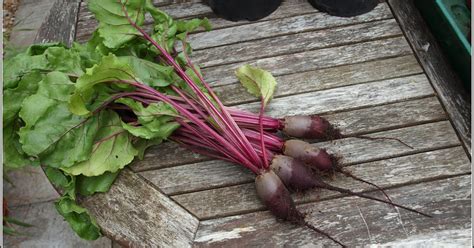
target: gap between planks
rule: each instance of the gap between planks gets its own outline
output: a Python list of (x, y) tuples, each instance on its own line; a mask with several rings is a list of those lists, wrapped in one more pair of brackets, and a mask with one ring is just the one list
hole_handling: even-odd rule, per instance
[[(463, 152), (462, 146), (459, 146), (437, 150), (378, 161), (365, 163), (352, 167), (351, 170), (354, 174), (366, 179), (371, 178), (372, 182), (385, 189), (431, 181), (470, 173), (470, 164), (468, 159)], [(259, 211), (265, 208), (258, 199), (254, 189), (254, 182), (241, 185), (173, 196), (172, 197), (201, 219), (207, 219), (240, 214), (247, 212)], [(294, 193), (295, 202), (299, 204), (336, 198), (343, 197), (347, 195), (336, 192), (314, 189), (316, 190), (310, 190), (305, 193)], [(325, 178), (325, 181), (339, 187), (348, 188), (352, 189), (357, 192), (377, 191), (372, 187), (339, 174), (335, 176), (335, 180)], [(378, 195), (383, 198), (382, 194), (378, 192)]]
[[(351, 136), (360, 133), (367, 134), (380, 131), (388, 131), (395, 128), (409, 127), (417, 124), (421, 124), (441, 120), (446, 120), (446, 116), (438, 101), (435, 97), (429, 97), (427, 98), (415, 99), (394, 103), (386, 104), (350, 111), (345, 111), (324, 116), (341, 130), (344, 135)], [(211, 158), (198, 155), (184, 149), (173, 143), (167, 142), (150, 149), (147, 153), (144, 160), (137, 161), (132, 168), (135, 172), (142, 171), (148, 171), (163, 168), (169, 168), (186, 164), (211, 160)], [(160, 157), (160, 163), (155, 163), (155, 157)], [(370, 116), (369, 118), (364, 116)]]
[[(263, 21), (247, 23), (243, 25), (234, 26), (230, 26), (208, 32), (204, 32), (191, 34), (189, 38), (195, 50), (206, 48), (203, 45), (208, 37), (200, 37), (207, 33), (216, 32), (222, 34), (226, 32), (233, 34), (235, 38), (239, 31), (243, 32), (248, 28), (257, 34), (252, 35), (248, 34), (245, 35), (256, 37), (252, 40), (271, 37), (292, 33), (311, 30), (325, 29), (333, 25), (339, 26), (343, 25), (347, 25), (351, 23), (361, 23), (369, 20), (393, 18), (391, 12), (386, 4), (382, 4), (373, 11), (364, 15), (352, 18), (341, 18), (329, 16), (323, 13), (318, 12), (293, 16), (285, 16), (279, 19), (271, 19)], [(80, 22), (77, 34), (78, 40), (82, 42), (89, 38), (93, 30), (91, 28), (85, 28)], [(279, 33), (275, 31), (275, 27), (286, 27), (286, 30), (299, 27), (301, 29), (296, 29), (291, 32)], [(303, 11), (312, 8), (307, 2), (307, 6), (296, 9), (292, 12)], [(193, 41), (196, 36), (200, 39), (205, 39), (193, 44)], [(225, 41), (225, 44), (231, 44), (239, 42), (230, 40), (231, 41)], [(215, 34), (210, 36), (210, 40), (218, 39)], [(213, 44), (212, 47), (224, 45), (224, 43)], [(256, 32), (258, 28), (263, 29), (259, 32)], [(145, 26), (146, 30), (151, 27)], [(295, 23), (300, 23), (299, 25), (295, 25)], [(95, 24), (93, 28), (95, 30)], [(81, 33), (85, 31), (87, 33)]]
[(215, 47), (266, 38), (275, 37), (306, 31), (311, 31), (326, 29), (329, 27), (333, 27), (345, 25), (350, 25), (363, 22), (370, 20), (385, 19), (393, 17), (387, 4), (381, 4), (373, 10), (364, 15), (348, 18), (343, 18), (331, 16), (323, 13), (307, 14), (278, 20), (274, 20), (233, 27), (190, 35), (188, 40), (196, 51), (201, 49)]
[[(352, 138), (348, 138), (331, 142), (326, 142), (317, 144), (318, 147), (328, 149), (330, 153), (342, 156), (341, 164), (346, 165), (351, 165), (388, 159), (409, 154), (415, 154), (429, 150), (434, 150), (459, 145), (459, 143), (450, 127), (447, 121), (432, 123), (408, 128), (404, 128), (370, 135), (372, 137), (398, 137), (414, 147), (414, 150), (404, 146), (395, 141), (371, 140)], [(241, 166), (218, 160), (212, 160), (214, 161), (191, 164), (151, 171), (139, 173), (169, 195), (175, 195), (185, 193), (192, 191), (198, 191), (244, 183), (254, 178), (253, 174)], [(412, 137), (418, 133), (431, 131), (417, 137)]]
[[(382, 58), (372, 61), (349, 64), (345, 64), (317, 70), (310, 69), (309, 71), (300, 72), (277, 76), (275, 77), (278, 83), (277, 87), (274, 94), (274, 98), (279, 98), (283, 96), (296, 95), (302, 93), (306, 93), (353, 85), (356, 84), (367, 83), (410, 76), (424, 73), (413, 55), (406, 55), (392, 58)], [(237, 105), (257, 101), (255, 97), (249, 93), (242, 85), (238, 83), (213, 87), (216, 93), (225, 105)]]
[[(321, 192), (325, 189), (320, 189), (322, 190), (315, 193), (310, 191), (306, 192), (309, 194), (319, 194), (315, 197), (310, 195), (305, 197), (309, 199), (297, 200), (295, 202), (296, 206), (307, 204), (322, 203), (328, 202), (334, 200), (346, 198), (353, 198), (358, 196), (353, 196), (346, 194), (335, 192), (324, 192), (321, 196)], [(426, 183), (435, 182), (440, 180), (451, 179), (459, 177), (471, 175), (471, 172), (464, 172), (455, 174), (431, 177), (432, 178), (421, 179), (399, 184), (387, 186), (379, 186), (386, 192), (390, 190), (397, 189), (404, 187), (416, 185), (421, 185)], [(264, 205), (247, 210), (241, 210), (229, 213), (219, 214), (214, 215), (216, 216), (206, 216), (199, 218), (200, 222), (207, 221), (218, 220), (222, 218), (233, 217), (255, 213), (264, 212), (269, 212)], [(356, 192), (365, 194), (376, 195), (380, 198), (385, 199), (383, 194), (379, 190), (372, 188), (366, 188)], [(250, 182), (246, 191), (250, 192), (255, 189), (251, 186), (254, 182)], [(292, 194), (296, 194), (297, 197), (301, 197), (303, 193), (296, 193), (292, 192)], [(258, 198), (255, 194), (255, 198), (258, 202)], [(184, 208), (191, 213), (191, 210)], [(332, 181), (328, 181), (328, 183), (332, 183)], [(175, 198), (175, 196), (171, 196), (171, 198)], [(400, 203), (395, 201), (393, 202)], [(389, 195), (391, 198), (393, 197)]]
[[(269, 212), (265, 211), (204, 221), (201, 221), (196, 238), (196, 247), (245, 247), (247, 243), (260, 247), (291, 246), (303, 246), (334, 245), (331, 241), (303, 227), (298, 227), (285, 222), (277, 221)], [(470, 213), (470, 176), (458, 176), (453, 178), (443, 179), (431, 182), (406, 186), (389, 190), (389, 194), (393, 197), (395, 201), (435, 215), (435, 218), (427, 218), (417, 215), (400, 211), (404, 215), (403, 221), (410, 235), (422, 233), (428, 233), (440, 229), (470, 229), (469, 219)], [(383, 243), (407, 237), (400, 224), (397, 212), (390, 207), (368, 200), (351, 197), (346, 197), (324, 202), (324, 204), (304, 204), (297, 207), (302, 211), (308, 213), (307, 217), (311, 223), (335, 236), (347, 244), (361, 246), (373, 243), (368, 240), (366, 227), (362, 222), (358, 208), (362, 209), (372, 232), (372, 236), (377, 243)], [(231, 237), (231, 233), (237, 233)]]
[[(176, 19), (183, 19), (200, 18), (207, 17), (213, 25), (213, 30), (236, 26), (247, 25), (245, 24), (251, 23), (247, 21), (232, 22), (217, 17), (207, 5), (200, 3), (185, 3), (181, 4), (175, 4), (170, 6), (166, 6), (160, 9)], [(320, 12), (314, 8), (305, 0), (292, 0), (290, 1), (283, 1), (282, 5), (274, 12), (270, 15), (257, 21), (252, 22), (253, 23), (285, 18), (299, 15)], [(98, 24), (93, 18), (93, 14), (85, 6), (80, 9), (79, 25), (91, 34), (90, 27)], [(150, 17), (146, 17), (144, 25), (151, 24), (152, 20)], [(204, 32), (199, 30), (196, 32)], [(87, 36), (87, 33), (82, 34)]]
[[(394, 19), (383, 19), (365, 23), (340, 26), (330, 29), (302, 32), (274, 37), (267, 37), (262, 39), (220, 46), (207, 49), (194, 51), (191, 55), (191, 59), (203, 69), (240, 63), (259, 59), (263, 59), (293, 54), (297, 53), (355, 45), (359, 43), (395, 38), (404, 36)], [(177, 51), (182, 51), (181, 46)], [(354, 34), (350, 36), (349, 33)]]
[(402, 35), (398, 37), (358, 43), (354, 45), (333, 47), (334, 48), (320, 49), (290, 54), (255, 60), (251, 62), (224, 65), (203, 69), (202, 72), (208, 83), (213, 87), (237, 83), (238, 81), (234, 74), (235, 70), (242, 65), (247, 64), (259, 67), (271, 72), (275, 76), (279, 76), (314, 70), (324, 69), (347, 64), (354, 64), (364, 62), (368, 62), (383, 58), (388, 58), (409, 55), (413, 53), (406, 40)]

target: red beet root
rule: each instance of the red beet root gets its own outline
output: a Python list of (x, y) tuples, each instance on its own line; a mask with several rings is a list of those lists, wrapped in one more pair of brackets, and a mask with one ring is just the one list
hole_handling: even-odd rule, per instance
[(276, 155), (273, 159), (270, 167), (278, 176), (289, 189), (295, 191), (304, 191), (316, 187), (316, 182), (314, 179), (312, 171), (306, 166), (299, 161), (291, 157), (282, 155)]
[(268, 171), (258, 176), (257, 176), (255, 181), (257, 194), (263, 202), (275, 216), (281, 219), (290, 221), (299, 222), (303, 217), (299, 211), (297, 210), (289, 192), (280, 179), (273, 171)]
[(331, 139), (341, 138), (342, 136), (339, 131), (335, 128), (325, 119), (321, 117), (316, 115), (309, 116), (299, 115), (293, 116), (285, 117), (283, 123), (284, 126), (282, 131), (287, 135), (298, 138), (316, 139), (333, 140)]
[[(326, 183), (300, 162), (294, 158), (278, 155), (273, 158), (271, 167), (274, 172), (289, 189), (296, 190), (306, 190), (312, 188), (320, 188), (368, 199), (388, 204), (392, 206), (399, 207), (406, 210), (429, 217), (431, 216), (410, 208), (388, 201), (380, 199), (360, 193), (351, 191), (347, 189), (336, 187)], [(259, 197), (260, 193), (258, 193)]]
[(292, 157), (301, 161), (311, 167), (316, 169), (323, 170), (329, 170), (334, 168), (333, 160), (329, 154), (323, 149), (321, 149), (306, 142), (299, 140), (289, 140), (285, 142), (283, 150), (283, 154)]
[(343, 244), (332, 237), (330, 235), (306, 222), (302, 213), (297, 210), (288, 190), (278, 176), (273, 171), (269, 170), (257, 176), (255, 181), (257, 194), (261, 200), (275, 216), (281, 219), (292, 222), (296, 224), (303, 225), (327, 237), (343, 247), (345, 247)]

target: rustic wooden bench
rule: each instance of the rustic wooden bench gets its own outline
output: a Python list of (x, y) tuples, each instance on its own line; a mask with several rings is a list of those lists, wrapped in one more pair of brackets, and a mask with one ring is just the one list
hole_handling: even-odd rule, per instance
[[(276, 76), (279, 83), (275, 98), (268, 107), (268, 114), (277, 117), (298, 114), (322, 114), (340, 127), (348, 138), (316, 144), (343, 157), (342, 161), (355, 175), (368, 179), (388, 190), (394, 201), (434, 215), (431, 219), (365, 200), (327, 191), (316, 191), (294, 195), (300, 210), (306, 213), (309, 221), (350, 246), (359, 246), (373, 244), (401, 245), (433, 244), (442, 242), (460, 247), (471, 245), (470, 154), (470, 99), (453, 73), (411, 1), (391, 0), (381, 3), (370, 13), (352, 18), (333, 17), (317, 11), (303, 0), (286, 0), (278, 10), (265, 19), (255, 22), (230, 22), (214, 17), (210, 9), (199, 1), (154, 1), (175, 18), (209, 17), (214, 27), (214, 31), (191, 34), (190, 40), (196, 50), (192, 58), (203, 67), (203, 72), (226, 104), (256, 112), (260, 104), (238, 84), (232, 72), (241, 64), (249, 63), (268, 69)], [(144, 160), (138, 161), (123, 171), (110, 192), (83, 199), (82, 204), (89, 208), (106, 235), (125, 246), (168, 247), (306, 247), (334, 245), (331, 241), (309, 230), (276, 220), (258, 200), (254, 192), (253, 175), (239, 166), (193, 154), (169, 142), (150, 149)], [(74, 40), (85, 42), (97, 25), (83, 1), (59, 0), (36, 39), (41, 42), (62, 40), (70, 45)], [(336, 176), (332, 184), (379, 196), (371, 187), (342, 176)], [(373, 137), (395, 137), (410, 145), (413, 149), (392, 140), (370, 140), (353, 137), (361, 134)]]

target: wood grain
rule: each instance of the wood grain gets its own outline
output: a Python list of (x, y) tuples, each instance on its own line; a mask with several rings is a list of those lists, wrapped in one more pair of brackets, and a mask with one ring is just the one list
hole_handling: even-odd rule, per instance
[[(378, 81), (422, 73), (422, 69), (413, 55), (384, 59), (355, 64), (344, 65), (317, 70), (313, 70), (276, 77), (278, 84), (273, 98), (278, 98), (284, 96), (300, 94), (314, 91), (346, 86), (374, 81)], [(259, 101), (256, 97), (248, 93), (246, 89), (239, 83), (227, 85), (219, 87), (214, 87), (215, 92), (226, 106)]]
[[(470, 229), (471, 198), (470, 193), (470, 176), (463, 176), (454, 178), (440, 180), (401, 187), (388, 191), (394, 201), (434, 215), (434, 218), (427, 218), (400, 210), (403, 226), (400, 222), (397, 212), (392, 208), (372, 201), (350, 197), (303, 205), (298, 208), (307, 214), (306, 219), (315, 226), (329, 233), (349, 246), (367, 246), (392, 242), (407, 246), (411, 243), (402, 243), (411, 237), (416, 240), (416, 236), (425, 235), (438, 236), (421, 245), (437, 246), (441, 240), (455, 247), (467, 247), (457, 245), (461, 244), (457, 230), (461, 231)], [(264, 247), (335, 247), (331, 241), (313, 232), (306, 228), (275, 220), (268, 212), (259, 212), (250, 214), (234, 216), (202, 222), (195, 238), (196, 247), (245, 247), (249, 246)], [(464, 234), (464, 239), (471, 234)]]
[[(202, 3), (196, 3), (190, 2), (178, 4), (160, 3), (154, 0), (154, 5), (158, 7), (163, 11), (164, 11), (174, 18), (180, 19), (183, 18), (188, 18), (196, 16), (209, 15), (211, 14), (211, 9), (206, 5)], [(77, 27), (78, 25), (77, 36), (77, 41), (84, 42), (88, 40), (91, 36), (94, 30), (97, 28), (98, 24), (97, 20), (95, 20), (93, 13), (88, 10), (87, 3), (83, 3), (81, 6)], [(151, 16), (146, 16), (146, 23), (150, 24), (152, 21)], [(163, 4), (169, 4), (164, 6)]]
[[(430, 110), (423, 107), (436, 105), (436, 100), (431, 100), (432, 104), (419, 106), (408, 103), (407, 107), (396, 105), (387, 105), (387, 107), (377, 107), (373, 110), (357, 110), (376, 105), (376, 98), (369, 94), (377, 92), (371, 85), (378, 85), (376, 82), (367, 84), (361, 91), (361, 85), (350, 86), (345, 88), (339, 88), (318, 92), (309, 96), (313, 98), (304, 104), (309, 110), (299, 107), (292, 101), (297, 101), (300, 95), (284, 98), (279, 107), (268, 113), (278, 118), (288, 115), (303, 114), (317, 114), (319, 110), (325, 112), (335, 111), (342, 106), (356, 110), (354, 114), (349, 114), (353, 120), (352, 123), (358, 122), (360, 127), (366, 125), (366, 128), (361, 130), (352, 129), (346, 130), (347, 126), (344, 122), (336, 123), (345, 135), (349, 135), (360, 132), (365, 133), (386, 128), (392, 128), (408, 124), (432, 120), (438, 120), (443, 114), (439, 107), (434, 107)], [(181, 164), (210, 160), (203, 156), (193, 153), (181, 148), (173, 143), (166, 142), (148, 150), (144, 160), (136, 161), (132, 167), (134, 171), (140, 171), (173, 166)], [(384, 89), (392, 91), (387, 93), (389, 97), (380, 96), (379, 103), (384, 104), (390, 104), (390, 101), (394, 102), (410, 100), (408, 97), (418, 98), (432, 95), (432, 90), (427, 83), (423, 83), (423, 76), (418, 75), (410, 78), (419, 78), (418, 85), (415, 81), (398, 79), (389, 80), (384, 84), (381, 84)], [(403, 110), (408, 114), (418, 111), (431, 117), (426, 118), (421, 115), (405, 115), (401, 113), (397, 115), (385, 108), (391, 108)], [(402, 87), (396, 87), (387, 83), (387, 82), (398, 82), (403, 86), (409, 86), (408, 90), (403, 92)], [(345, 94), (345, 92), (359, 92), (354, 94), (354, 98), (348, 99), (348, 97), (337, 97), (341, 94)], [(344, 119), (344, 113), (334, 118), (327, 116), (330, 120), (339, 119)], [(371, 112), (379, 113), (367, 116), (358, 114), (366, 114)], [(421, 87), (416, 89), (410, 88), (417, 85)], [(392, 114), (385, 116), (382, 114), (387, 112)], [(363, 93), (370, 95), (364, 98)], [(397, 95), (401, 98), (394, 99)], [(242, 108), (244, 108), (249, 105), (243, 105)], [(269, 106), (269, 111), (272, 104), (272, 102)], [(357, 91), (355, 87), (360, 87)], [(274, 102), (280, 99), (274, 99)]]
[(315, 13), (261, 22), (238, 26), (206, 32), (198, 33), (190, 35), (189, 40), (195, 50), (226, 45), (270, 37), (274, 37), (282, 35), (320, 29), (351, 24), (360, 22), (377, 20), (391, 18), (392, 16), (387, 4), (381, 4), (372, 11), (366, 14), (350, 18), (343, 18), (331, 16), (320, 12)]
[[(246, 182), (252, 181), (254, 177), (250, 172), (240, 166), (218, 160), (213, 160), (209, 161), (201, 162), (157, 170), (146, 171), (139, 173), (144, 177), (151, 182), (156, 185), (167, 194), (177, 194), (213, 188), (234, 185)], [(355, 111), (340, 113), (330, 117), (327, 119), (338, 118), (340, 124), (345, 127), (345, 132), (359, 133), (365, 130), (373, 130), (379, 128), (387, 128), (396, 123), (390, 123), (392, 120), (400, 125), (404, 125), (432, 121), (445, 118), (444, 112), (436, 99), (432, 98), (424, 99), (411, 102), (406, 102)], [(428, 149), (433, 149), (455, 144), (457, 142), (455, 138), (450, 139), (448, 143), (442, 142), (436, 145), (437, 139), (442, 139), (447, 137), (441, 136), (429, 142), (435, 146), (431, 147), (419, 146), (413, 150), (405, 149), (396, 145), (391, 148), (384, 144), (387, 141), (371, 142), (366, 142), (366, 140), (357, 139), (353, 140), (349, 139), (337, 141), (341, 143), (348, 142), (352, 145), (345, 146), (340, 143), (341, 148), (337, 149), (337, 153), (345, 158), (346, 163), (355, 163), (360, 162), (359, 157), (367, 150), (374, 150), (364, 160), (372, 160), (371, 156), (380, 158), (380, 156), (392, 157), (396, 154), (407, 152), (415, 153)], [(331, 148), (334, 144), (330, 143), (319, 143), (318, 146), (322, 145), (327, 148)], [(353, 146), (359, 146), (358, 153), (353, 153)], [(367, 114), (373, 113), (379, 116), (371, 116), (371, 118), (366, 118)], [(380, 149), (389, 149), (385, 152), (379, 152)], [(382, 137), (385, 133), (374, 134)], [(424, 140), (418, 140), (419, 144)], [(359, 142), (357, 145), (351, 142)]]
[[(181, 1), (184, 3), (167, 5), (155, 3), (160, 9), (176, 19), (188, 19), (197, 17), (201, 18), (206, 16), (212, 24), (212, 29), (215, 30), (235, 26), (244, 25), (250, 23), (249, 21), (244, 21), (232, 22), (215, 16), (215, 15), (209, 7), (199, 1)], [(288, 0), (283, 2), (282, 5), (270, 15), (257, 21), (258, 22), (283, 18), (291, 16), (313, 13), (319, 12), (314, 8), (305, 0)], [(88, 10), (86, 5), (84, 4), (81, 8), (78, 24), (79, 29), (78, 32), (78, 40), (82, 42), (89, 38), (94, 29), (99, 24), (93, 18), (93, 14)], [(148, 27), (152, 20), (148, 15), (145, 19), (146, 26)]]
[(192, 55), (193, 62), (200, 65), (203, 68), (219, 65), (246, 61), (258, 59), (264, 57), (271, 57), (284, 54), (295, 53), (334, 46), (338, 46), (401, 35), (402, 33), (397, 23), (394, 19), (384, 20), (354, 25), (300, 33), (246, 42), (240, 42), (235, 44), (195, 51)]
[[(278, 118), (290, 115), (301, 114), (305, 115), (314, 114), (319, 114), (331, 112), (348, 110), (406, 100), (433, 95), (433, 91), (424, 74), (412, 76), (354, 85), (307, 93), (273, 99), (266, 109), (266, 114)], [(235, 106), (240, 109), (258, 113), (260, 107), (258, 103), (250, 103)]]
[[(190, 39), (196, 50), (192, 58), (202, 65), (205, 77), (214, 87), (225, 103), (255, 112), (258, 103), (235, 82), (234, 70), (245, 62), (270, 70), (281, 83), (267, 114), (277, 117), (295, 114), (309, 114), (320, 113), (340, 127), (346, 135), (368, 134), (373, 137), (397, 137), (415, 148), (411, 149), (393, 140), (372, 140), (349, 138), (316, 144), (344, 158), (340, 161), (356, 175), (368, 179), (384, 187), (398, 187), (389, 192), (395, 201), (435, 214), (440, 218), (426, 219), (401, 211), (407, 234), (403, 232), (393, 209), (379, 204), (326, 191), (315, 191), (295, 195), (296, 200), (311, 222), (335, 235), (350, 245), (359, 246), (366, 244), (405, 244), (412, 240), (432, 242), (434, 231), (439, 240), (465, 239), (465, 230), (469, 229), (469, 176), (460, 176), (470, 172), (469, 161), (429, 82), (415, 58), (413, 52), (395, 21), (387, 3), (382, 3), (373, 12), (354, 18), (336, 18), (317, 11), (304, 0), (288, 0), (273, 14), (257, 22), (229, 22), (214, 17), (209, 8), (198, 1), (173, 4), (171, 0), (153, 0), (176, 18), (210, 17), (216, 29), (208, 33), (198, 32), (191, 35)], [(274, 220), (255, 197), (252, 174), (240, 167), (193, 154), (168, 143), (151, 149), (144, 160), (137, 163), (131, 168), (139, 174), (125, 170), (110, 191), (84, 200), (85, 206), (91, 209), (105, 233), (112, 236), (126, 246), (157, 246), (190, 247), (194, 238), (198, 247), (246, 247), (250, 246), (267, 247), (283, 246), (298, 247), (334, 244), (307, 230)], [(77, 38), (85, 41), (97, 24), (83, 6), (79, 18)], [(373, 189), (338, 174), (332, 184), (365, 192)], [(368, 227), (363, 224), (361, 213), (367, 221)], [(208, 219), (200, 224), (197, 218)], [(173, 196), (170, 200), (162, 191)], [(323, 199), (322, 204), (314, 202)]]
[(402, 1), (388, 0), (390, 5), (415, 52), (419, 60), (437, 93), (460, 137), (468, 153), (472, 156), (471, 145), (471, 99), (468, 91), (464, 89), (461, 81), (451, 68), (439, 45), (434, 38), (414, 5), (413, 1), (404, 0)]
[[(437, 169), (450, 163), (447, 159), (445, 162), (432, 162), (430, 153), (424, 153), (409, 156), (404, 158), (403, 162), (392, 162), (402, 158), (396, 158), (405, 154), (410, 154), (410, 150), (385, 144), (365, 145), (360, 142), (356, 144), (348, 142), (339, 146), (330, 146), (329, 149), (338, 150), (345, 156), (345, 162), (361, 162), (369, 160), (384, 159), (376, 162), (367, 162), (368, 165), (356, 165), (349, 168), (355, 175), (369, 180), (381, 186), (392, 186), (398, 183), (420, 180), (426, 178), (469, 172), (469, 163), (466, 155), (461, 153), (459, 147), (456, 153), (459, 159), (453, 166), (454, 174), (449, 174), (452, 169)], [(259, 202), (255, 193), (253, 180), (249, 177), (248, 181), (244, 184), (201, 191), (173, 196), (172, 198), (201, 219), (205, 219), (250, 212), (263, 209), (263, 205)], [(374, 189), (369, 186), (343, 176), (337, 176), (330, 184), (356, 190), (365, 190)], [(333, 197), (339, 193), (315, 190), (310, 193), (295, 196), (296, 202), (306, 202), (328, 197)], [(452, 140), (441, 144), (442, 140), (452, 135), (452, 130), (449, 135), (439, 134), (444, 131), (438, 129), (436, 134), (438, 138), (427, 141), (435, 143), (429, 148), (425, 145), (424, 149), (439, 149), (445, 146), (459, 145), (459, 141)], [(385, 177), (390, 170), (397, 168), (407, 173), (402, 177), (395, 176)], [(452, 156), (453, 151), (448, 152), (440, 152), (438, 159)], [(426, 172), (420, 173), (418, 167), (425, 168)], [(412, 131), (405, 134), (407, 136), (417, 134)], [(392, 155), (393, 159), (388, 159), (383, 155)], [(364, 167), (373, 164), (379, 165), (371, 168)], [(429, 139), (429, 137), (420, 137), (421, 144), (422, 138)], [(425, 128), (425, 132), (431, 129)], [(418, 152), (424, 148), (420, 147)], [(402, 167), (408, 166), (406, 170)], [(460, 165), (459, 161), (465, 165)]]
[(76, 24), (79, 7), (79, 0), (57, 0), (52, 7), (48, 16), (45, 21), (41, 26), (39, 30), (35, 39), (35, 43), (45, 43), (55, 41), (63, 42), (70, 47), (75, 38), (76, 28)]
[(271, 72), (275, 76), (291, 74), (321, 69), (348, 64), (361, 63), (386, 58), (413, 54), (404, 37), (393, 38), (366, 42), (343, 46), (334, 47), (303, 52), (283, 55), (268, 58), (264, 58), (242, 63), (237, 63), (207, 68), (202, 70), (205, 79), (213, 86), (217, 86), (236, 83), (235, 70), (245, 64), (256, 66)]
[(126, 169), (121, 172), (121, 174), (108, 192), (103, 194), (95, 194), (94, 196), (86, 198), (82, 203), (96, 219), (104, 233), (112, 237), (116, 241), (125, 246), (140, 247), (146, 246), (151, 247), (191, 247), (193, 237), (199, 223), (197, 219), (162, 193), (145, 183), (145, 181), (134, 173)]
[[(370, 140), (354, 138), (349, 138), (331, 142), (318, 143), (313, 145), (320, 147), (324, 147), (334, 154), (342, 157), (341, 164), (354, 164), (409, 154), (417, 153), (428, 150), (438, 149), (459, 144), (459, 141), (454, 137), (449, 138), (453, 133), (452, 127), (450, 132), (446, 132), (447, 126), (446, 122), (435, 123), (383, 132), (370, 135), (370, 137), (396, 137), (407, 143), (415, 149), (408, 148), (395, 141), (379, 140)], [(254, 176), (243, 167), (229, 163), (217, 160), (191, 164), (151, 171), (140, 172), (141, 175), (151, 182), (156, 185), (167, 194), (179, 194), (185, 192), (190, 192), (234, 185), (245, 183), (253, 180)], [(430, 135), (429, 133), (415, 138), (410, 138), (410, 136), (420, 132), (429, 130), (429, 128), (433, 128), (435, 133)]]

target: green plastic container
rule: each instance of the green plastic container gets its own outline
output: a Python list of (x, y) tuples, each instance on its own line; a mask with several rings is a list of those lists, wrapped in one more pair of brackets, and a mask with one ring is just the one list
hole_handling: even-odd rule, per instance
[(470, 34), (471, 22), (471, 13), (466, 4), (466, 0), (433, 0), (429, 1), (425, 0), (415, 0), (415, 4), (420, 11), (433, 33), (445, 52), (451, 64), (465, 84), (466, 88), (471, 89), (471, 57), (472, 53), (471, 45), (468, 39)]

